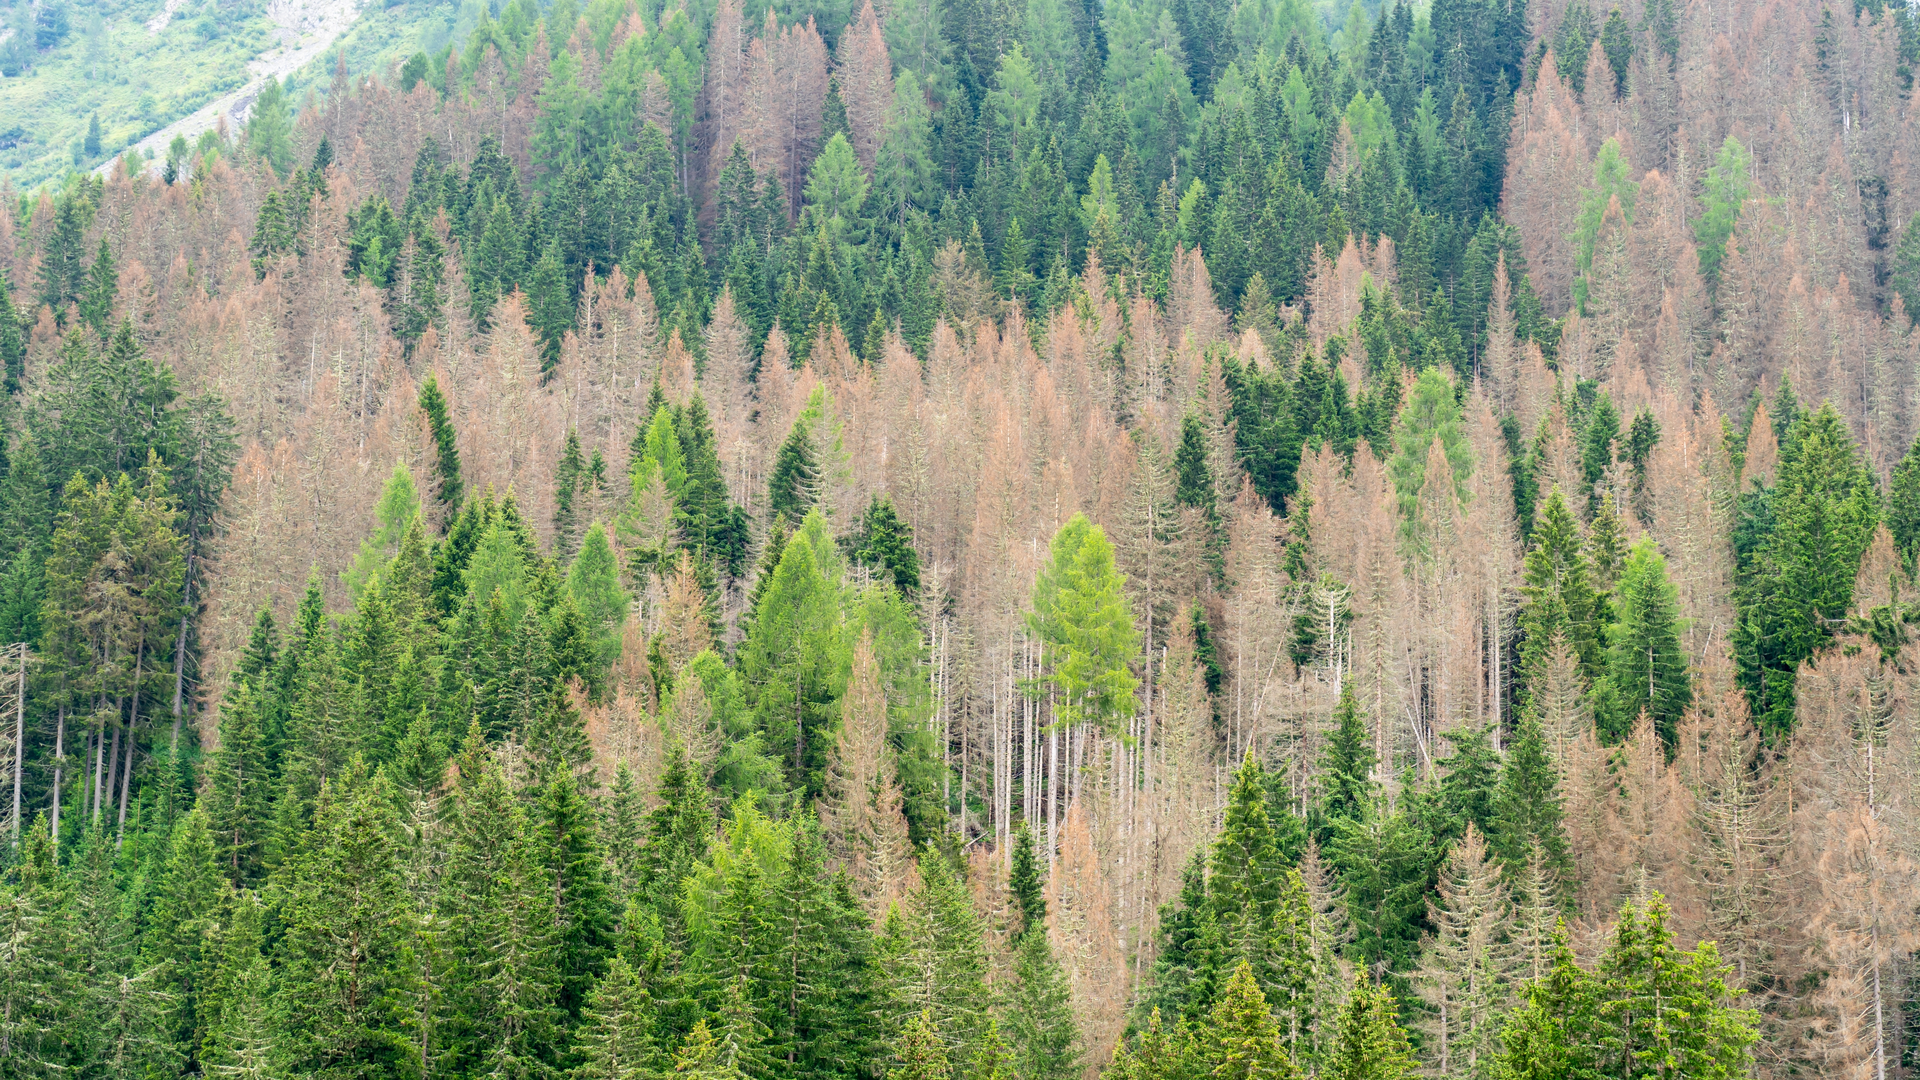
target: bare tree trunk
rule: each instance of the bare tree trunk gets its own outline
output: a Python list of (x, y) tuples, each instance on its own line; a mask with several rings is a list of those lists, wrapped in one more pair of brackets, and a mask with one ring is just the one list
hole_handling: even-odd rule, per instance
[(66, 706), (63, 702), (58, 708), (57, 714), (55, 760), (51, 809), (52, 838), (56, 848), (60, 835), (61, 794), (64, 780), (64, 741), (67, 716)]
[[(94, 761), (91, 793), (89, 801), (89, 815), (91, 824), (97, 825), (99, 819), (104, 763), (103, 758), (106, 740), (105, 728), (103, 723), (92, 735), (93, 740), (92, 749)], [(104, 710), (97, 710), (97, 715)]]
[(1884, 1011), (1884, 999), (1880, 963), (1876, 960), (1873, 971), (1874, 990), (1875, 1062), (1875, 1080), (1886, 1080), (1886, 1025)]
[(194, 557), (189, 554), (186, 566), (186, 581), (183, 596), (183, 612), (176, 639), (174, 665), (174, 691), (172, 701), (172, 729), (170, 745), (170, 755), (177, 760), (179, 742), (184, 714), (184, 669), (189, 627), (192, 619), (192, 598)]
[[(137, 729), (141, 682), (144, 672), (144, 638), (136, 649), (136, 665), (130, 713), (127, 723), (127, 754), (121, 777), (116, 830), (116, 852), (120, 850), (123, 841), (131, 772), (135, 748), (135, 733)], [(176, 746), (178, 731), (178, 713), (176, 713), (175, 730)]]
[(1058, 724), (1049, 725), (1045, 784), (1047, 821), (1048, 825), (1048, 866), (1051, 873), (1057, 845), (1057, 828), (1058, 822), (1057, 807), (1058, 801), (1055, 790), (1058, 783), (1059, 737)]
[(16, 711), (12, 816), (12, 830), (15, 846), (19, 844), (21, 828), (24, 749), (24, 730), (27, 644), (23, 642), (19, 644), (18, 688), (15, 705)]
[[(93, 824), (97, 827), (100, 823), (103, 811), (110, 814), (113, 810), (112, 797), (116, 779), (115, 771), (118, 767), (121, 738), (121, 726), (117, 714), (112, 722), (112, 742), (105, 759), (104, 784), (96, 794)], [(106, 734), (103, 728), (101, 739), (103, 746), (106, 742)]]

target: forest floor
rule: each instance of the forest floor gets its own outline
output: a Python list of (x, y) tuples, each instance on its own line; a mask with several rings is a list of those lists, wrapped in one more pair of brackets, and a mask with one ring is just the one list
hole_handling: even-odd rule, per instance
[[(268, 77), (283, 78), (317, 60), (352, 27), (359, 14), (362, 0), (275, 0), (269, 11), (279, 43), (248, 63), (249, 82), (138, 141), (128, 149), (145, 157), (152, 151), (146, 166), (150, 172), (163, 167), (167, 147), (176, 135), (193, 140), (225, 119), (230, 131), (239, 129)], [(101, 175), (111, 170), (115, 160), (109, 160), (93, 170)]]

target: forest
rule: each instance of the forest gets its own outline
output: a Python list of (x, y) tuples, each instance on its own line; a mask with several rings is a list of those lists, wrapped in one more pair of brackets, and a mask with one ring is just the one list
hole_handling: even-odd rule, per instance
[(1920, 18), (1908, 6), (1799, 0), (1392, 0), (1337, 16), (1295, 0), (509, 0), (440, 52), (290, 91), (270, 80), (243, 124), (0, 200), (0, 785), (0, 1076), (590, 1080), (1293, 1080), (1904, 1077), (1920, 1062), (1920, 171)]

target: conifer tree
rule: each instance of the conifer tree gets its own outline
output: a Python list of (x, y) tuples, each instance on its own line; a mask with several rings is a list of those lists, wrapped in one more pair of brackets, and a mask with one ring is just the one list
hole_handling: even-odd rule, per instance
[(1616, 741), (1624, 739), (1642, 711), (1651, 716), (1662, 741), (1671, 746), (1682, 714), (1693, 702), (1687, 659), (1680, 640), (1681, 625), (1676, 588), (1667, 579), (1665, 562), (1650, 539), (1634, 544), (1614, 591), (1615, 620), (1608, 634), (1609, 662), (1605, 686), (1597, 694), (1605, 719), (1604, 732)]
[(1267, 809), (1265, 776), (1257, 755), (1247, 756), (1228, 794), (1224, 820), (1208, 859), (1208, 920), (1222, 955), (1211, 960), (1216, 980), (1235, 962), (1249, 962), (1263, 990), (1278, 982), (1279, 975), (1270, 953), (1278, 943), (1273, 936), (1283, 889), (1288, 881)]
[(89, 327), (104, 341), (110, 336), (118, 288), (118, 274), (110, 248), (103, 235), (94, 261), (88, 271), (85, 291), (80, 298), (79, 311), (82, 322)]
[(274, 1015), (279, 1018), (280, 1058), (290, 1070), (325, 1075), (403, 1074), (412, 1064), (407, 999), (415, 977), (407, 961), (406, 893), (400, 873), (391, 795), (382, 779), (369, 776), (357, 762), (344, 775), (323, 785), (309, 842), (288, 861), (280, 917), (285, 931), (274, 953), (279, 964)]
[(774, 514), (796, 522), (811, 509), (819, 496), (821, 462), (812, 440), (812, 432), (801, 420), (797, 422), (779, 448), (769, 479), (769, 511)]
[(594, 643), (601, 665), (610, 665), (618, 656), (620, 630), (625, 621), (630, 599), (620, 582), (618, 565), (604, 527), (597, 521), (588, 527), (577, 556), (567, 570), (566, 586)]
[[(1536, 852), (1544, 858), (1544, 868), (1552, 875), (1557, 895), (1559, 881), (1570, 872), (1570, 860), (1562, 820), (1562, 802), (1557, 771), (1549, 753), (1541, 725), (1531, 714), (1524, 714), (1502, 765), (1487, 837), (1489, 848), (1511, 877), (1526, 868)], [(1555, 906), (1558, 895), (1525, 898)]]
[(460, 511), (465, 495), (455, 434), (449, 416), (448, 402), (438, 386), (436, 376), (429, 375), (420, 392), (419, 405), (426, 418), (437, 449), (438, 500), (445, 509), (443, 528), (451, 528), (454, 516)]
[(397, 551), (408, 527), (421, 508), (411, 471), (401, 462), (396, 464), (374, 509), (377, 525), (374, 532), (365, 539), (353, 562), (341, 577), (357, 600), (377, 572), (384, 569)]
[(1527, 1003), (1508, 1018), (1496, 1075), (1504, 1077), (1607, 1075), (1652, 1076), (1667, 1063), (1685, 1062), (1686, 1075), (1713, 1079), (1745, 1076), (1751, 1065), (1751, 1046), (1757, 1037), (1752, 1011), (1734, 1007), (1716, 947), (1707, 941), (1686, 952), (1675, 945), (1664, 901), (1656, 893), (1645, 909), (1626, 907), (1593, 971), (1578, 967), (1563, 935), (1556, 946), (1549, 975), (1533, 984)]
[(0, 1045), (20, 1076), (54, 1076), (65, 1066), (67, 1024), (77, 1002), (79, 966), (68, 947), (69, 918), (64, 876), (58, 866), (48, 819), (41, 814), (24, 834), (19, 865), (13, 880), (0, 884), (0, 929), (8, 946), (0, 951)]
[(1329, 821), (1355, 821), (1364, 815), (1374, 787), (1373, 770), (1376, 762), (1370, 733), (1361, 715), (1350, 684), (1344, 687), (1334, 715), (1334, 729), (1326, 744), (1320, 779), (1321, 789), (1316, 810)]
[(271, 790), (258, 699), (251, 683), (236, 679), (221, 702), (218, 745), (209, 768), (205, 800), (221, 868), (229, 883), (241, 889), (257, 880), (263, 868), (264, 847), (271, 814)]
[(1013, 980), (1002, 1007), (1014, 1073), (1026, 1080), (1068, 1080), (1080, 1074), (1080, 1039), (1071, 1004), (1071, 993), (1043, 930), (1022, 936), (1014, 963)]
[(218, 934), (218, 952), (208, 984), (199, 1060), (205, 1075), (261, 1080), (274, 1074), (275, 1054), (274, 1027), (270, 1011), (271, 971), (263, 949), (262, 925), (267, 911), (257, 896), (247, 891), (227, 897), (225, 921)]
[(816, 794), (824, 789), (824, 769), (833, 742), (826, 737), (832, 726), (844, 655), (837, 599), (806, 532), (789, 540), (764, 595), (759, 599), (751, 630), (741, 648), (739, 670), (771, 747), (779, 747), (786, 758), (787, 781), (794, 789)]
[(1125, 578), (1114, 569), (1112, 551), (1103, 531), (1078, 513), (1056, 533), (1050, 546), (1050, 556), (1035, 583), (1031, 631), (1045, 644), (1051, 683), (1057, 696), (1054, 715), (1061, 725), (1084, 723), (1108, 729), (1132, 713), (1137, 680), (1130, 669), (1139, 647), (1124, 588)]
[(21, 324), (21, 311), (15, 300), (10, 274), (0, 271), (0, 376), (5, 380), (0, 385), (8, 394), (19, 392), (25, 372), (26, 348), (26, 333)]
[(862, 515), (857, 532), (853, 535), (850, 555), (852, 560), (875, 571), (904, 594), (911, 595), (918, 591), (920, 580), (919, 554), (914, 547), (911, 529), (899, 517), (891, 501), (876, 496)]
[(68, 304), (80, 296), (85, 286), (86, 265), (85, 233), (93, 218), (94, 206), (91, 200), (81, 195), (69, 194), (56, 202), (50, 232), (44, 241), (39, 271), (41, 285), (37, 300), (56, 312), (56, 318), (63, 320)]
[(1427, 1006), (1425, 1056), (1430, 1067), (1440, 1075), (1478, 1078), (1490, 1076), (1498, 1045), (1498, 1030), (1511, 1005), (1511, 954), (1502, 939), (1511, 914), (1507, 891), (1478, 831), (1472, 825), (1454, 845), (1440, 871), (1438, 899), (1429, 903), (1429, 919), (1435, 930), (1423, 944), (1420, 965), (1412, 981)]
[(1353, 989), (1339, 1015), (1338, 1047), (1325, 1073), (1339, 1080), (1408, 1080), (1415, 1075), (1416, 1067), (1407, 1036), (1398, 1021), (1398, 1004), (1387, 986), (1370, 983), (1363, 975), (1356, 979)]
[(937, 1023), (930, 1009), (923, 1009), (905, 1023), (893, 1051), (894, 1063), (887, 1073), (888, 1080), (949, 1080), (951, 1073), (948, 1054)]
[(292, 168), (295, 159), (292, 138), (292, 119), (289, 115), (285, 90), (277, 78), (269, 77), (254, 101), (245, 132), (245, 144), (248, 151), (270, 165), (274, 171), (284, 175)]
[[(1888, 493), (1886, 521), (1901, 557), (1903, 567), (1912, 575), (1916, 564), (1916, 556), (1920, 556), (1920, 437), (1894, 467)], [(1909, 229), (1903, 244), (1909, 240), (1920, 248), (1920, 230)], [(0, 332), (4, 332), (4, 323), (0, 323)]]
[(559, 361), (564, 337), (574, 324), (574, 304), (562, 264), (562, 255), (557, 237), (550, 243), (533, 268), (527, 289), (528, 323), (539, 340), (542, 372), (552, 371)]
[(553, 889), (555, 966), (558, 970), (558, 1005), (571, 1016), (578, 1018), (614, 944), (616, 912), (606, 878), (606, 858), (593, 809), (572, 770), (556, 770), (543, 788), (532, 825), (538, 830), (540, 855)]
[(1195, 1047), (1196, 1062), (1203, 1074), (1225, 1080), (1292, 1080), (1302, 1075), (1286, 1048), (1249, 965), (1242, 960), (1228, 978)]
[(580, 1052), (581, 1062), (572, 1075), (582, 1080), (649, 1080), (656, 1075), (658, 1052), (656, 1048), (653, 1009), (646, 987), (624, 958), (615, 956), (609, 962), (607, 972), (596, 984), (584, 1010)]
[(892, 984), (890, 998), (899, 1023), (910, 1024), (913, 1016), (926, 1013), (953, 1059), (968, 1060), (978, 1043), (987, 1002), (987, 965), (979, 922), (963, 879), (935, 848), (923, 848), (919, 862), (921, 886), (909, 899), (897, 933), (890, 931), (883, 950)]
[(1189, 414), (1183, 418), (1180, 442), (1174, 456), (1174, 469), (1177, 479), (1176, 498), (1180, 505), (1196, 510), (1204, 524), (1205, 546), (1212, 571), (1217, 578), (1221, 570), (1225, 541), (1211, 461), (1212, 451), (1207, 433), (1199, 417)]
[(224, 883), (206, 810), (197, 807), (177, 820), (156, 899), (151, 927), (143, 937), (143, 968), (152, 969), (151, 990), (136, 991), (143, 996), (149, 992), (162, 996), (170, 1004), (164, 1018), (156, 1017), (164, 1040), (178, 1047), (196, 1048), (205, 1029), (205, 998), (217, 958), (212, 954), (213, 931), (220, 921)]
[(1016, 921), (1010, 936), (1017, 941), (1036, 928), (1045, 929), (1046, 905), (1040, 862), (1036, 855), (1034, 837), (1031, 829), (1023, 820), (1014, 830), (1008, 885), (1008, 891), (1016, 912)]
[(1795, 668), (1831, 637), (1833, 625), (1848, 609), (1861, 554), (1866, 550), (1880, 515), (1879, 496), (1842, 421), (1830, 403), (1791, 426), (1770, 503), (1773, 525), (1755, 552), (1754, 568), (1736, 595), (1740, 616), (1732, 635), (1739, 680), (1747, 694), (1756, 726), (1768, 737), (1780, 736), (1793, 728)]
[(1574, 517), (1556, 487), (1542, 507), (1533, 532), (1534, 545), (1526, 555), (1522, 589), (1527, 601), (1521, 613), (1520, 671), (1528, 688), (1542, 679), (1554, 640), (1563, 638), (1579, 663), (1582, 674), (1589, 683), (1602, 672), (1602, 637), (1596, 621), (1601, 602), (1588, 578), (1589, 567)]

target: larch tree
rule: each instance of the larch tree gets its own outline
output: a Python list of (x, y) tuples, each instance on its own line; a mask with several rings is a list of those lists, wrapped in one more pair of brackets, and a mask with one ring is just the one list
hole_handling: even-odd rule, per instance
[(1087, 723), (1106, 730), (1132, 712), (1137, 681), (1130, 668), (1139, 648), (1124, 590), (1126, 579), (1114, 568), (1113, 551), (1102, 529), (1077, 514), (1056, 533), (1050, 545), (1050, 557), (1035, 583), (1030, 630), (1047, 646), (1050, 682), (1058, 697), (1055, 714), (1059, 724)]

